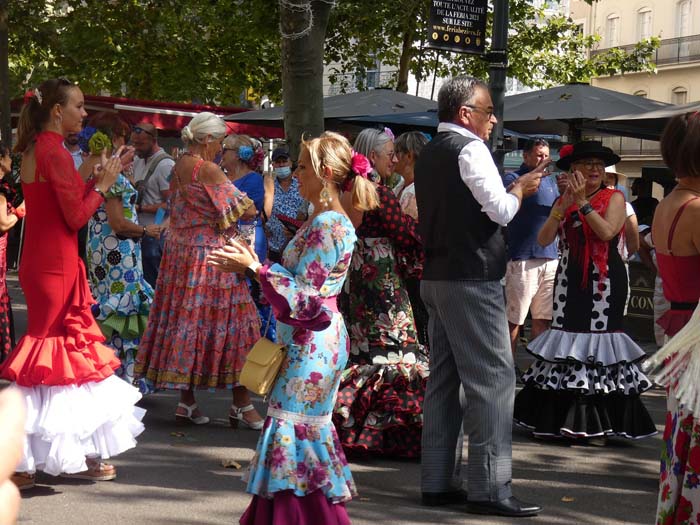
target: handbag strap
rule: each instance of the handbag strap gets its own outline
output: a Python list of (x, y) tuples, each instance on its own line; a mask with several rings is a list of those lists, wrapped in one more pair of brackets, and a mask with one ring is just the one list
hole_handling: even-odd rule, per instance
[(264, 331), (262, 332), (263, 336), (267, 336), (266, 335), (270, 326), (273, 313), (273, 310), (271, 304), (270, 306), (270, 311), (266, 322)]

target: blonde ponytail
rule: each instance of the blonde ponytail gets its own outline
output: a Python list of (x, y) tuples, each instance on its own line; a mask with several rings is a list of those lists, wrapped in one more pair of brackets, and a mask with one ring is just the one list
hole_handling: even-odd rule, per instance
[(362, 177), (356, 176), (353, 181), (353, 186), (351, 190), (352, 194), (352, 205), (356, 210), (364, 212), (370, 211), (378, 208), (380, 204), (375, 184), (368, 179)]

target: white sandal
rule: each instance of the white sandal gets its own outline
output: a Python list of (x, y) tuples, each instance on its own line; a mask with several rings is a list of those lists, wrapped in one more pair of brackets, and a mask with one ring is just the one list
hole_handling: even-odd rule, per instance
[(199, 406), (195, 403), (189, 406), (181, 402), (178, 403), (178, 408), (183, 408), (187, 413), (183, 415), (176, 412), (175, 415), (176, 423), (183, 424), (188, 424), (201, 425), (208, 424), (211, 420), (206, 416), (201, 415), (197, 417), (192, 416), (193, 413)]
[(240, 421), (245, 426), (253, 430), (262, 430), (264, 423), (264, 419), (254, 422), (250, 422), (245, 419), (244, 418), (243, 414), (255, 410), (254, 406), (250, 404), (240, 408), (233, 404), (232, 403), (229, 415), (229, 420), (231, 428), (237, 428)]

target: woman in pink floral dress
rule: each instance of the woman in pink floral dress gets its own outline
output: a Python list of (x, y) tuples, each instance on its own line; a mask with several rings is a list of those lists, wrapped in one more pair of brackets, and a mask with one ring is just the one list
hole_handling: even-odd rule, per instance
[(245, 525), (344, 525), (350, 523), (344, 503), (356, 495), (354, 482), (331, 419), (340, 377), (348, 357), (349, 342), (342, 315), (338, 312), (337, 298), (349, 269), (355, 238), (354, 229), (339, 201), (340, 187), (345, 186), (349, 178), (354, 178), (353, 192), (355, 205), (365, 210), (376, 204), (376, 195), (371, 184), (351, 171), (352, 150), (346, 139), (334, 133), (324, 133), (321, 137), (304, 143), (296, 172), (301, 195), (314, 205), (314, 212), (298, 231), (283, 253), (282, 264), (261, 265), (252, 249), (235, 243), (213, 253), (209, 263), (223, 270), (243, 273), (259, 280), (265, 298), (272, 304), (278, 323), (278, 339), (287, 346), (287, 356), (271, 394), (263, 431), (246, 477), (248, 492), (254, 495), (251, 503), (239, 522)]
[(206, 264), (206, 257), (213, 250), (224, 245), (227, 239), (237, 233), (237, 220), (254, 210), (252, 202), (231, 183), (217, 165), (210, 161), (220, 150), (226, 127), (222, 119), (210, 113), (204, 112), (195, 117), (182, 131), (183, 139), (189, 146), (188, 152), (175, 164), (171, 185), (174, 189), (170, 225), (148, 321), (136, 358), (135, 377), (144, 377), (153, 388), (180, 390), (180, 400), (175, 415), (177, 421), (183, 423), (206, 424), (210, 419), (200, 413), (195, 401), (194, 389), (233, 389), (233, 402), (229, 415), (232, 427), (241, 422), (252, 428), (262, 428), (262, 420), (250, 402), (248, 391), (236, 382), (248, 352), (259, 337), (260, 322), (245, 281), (236, 275), (222, 274)]
[(700, 271), (700, 230), (697, 226), (700, 222), (700, 112), (675, 116), (668, 124), (661, 140), (661, 149), (664, 160), (678, 180), (678, 185), (656, 208), (652, 230), (659, 273), (663, 283), (664, 295), (670, 302), (670, 309), (657, 321), (671, 341), (649, 360), (648, 367), (663, 365), (662, 370), (655, 379), (661, 384), (669, 388), (661, 460), (660, 487), (657, 512), (657, 525), (698, 525), (700, 521), (700, 396), (698, 371), (700, 366)]

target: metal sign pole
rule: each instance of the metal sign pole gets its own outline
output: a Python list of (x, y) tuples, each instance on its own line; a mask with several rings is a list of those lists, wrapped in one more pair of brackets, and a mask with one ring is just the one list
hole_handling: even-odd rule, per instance
[(507, 50), (509, 7), (508, 0), (494, 0), (493, 34), (491, 51), (487, 56), (489, 63), (489, 85), (493, 103), (494, 113), (498, 121), (491, 135), (491, 148), (495, 163), (502, 175), (504, 168), (504, 160), (505, 154), (503, 128), (504, 98), (507, 69)]

